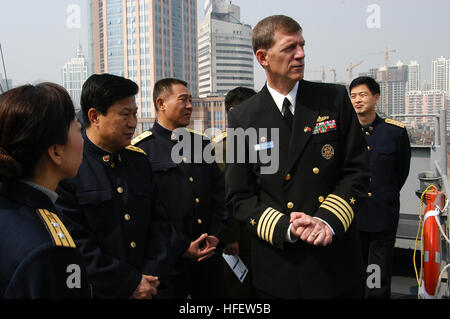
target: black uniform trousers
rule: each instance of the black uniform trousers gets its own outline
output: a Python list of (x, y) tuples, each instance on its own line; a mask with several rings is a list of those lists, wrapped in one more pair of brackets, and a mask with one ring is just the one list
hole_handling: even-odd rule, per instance
[[(396, 231), (374, 232), (368, 232), (360, 231), (360, 236), (362, 252), (363, 256), (364, 268), (367, 272), (367, 277), (365, 287), (365, 298), (370, 299), (389, 299), (391, 296), (391, 283), (394, 253), (394, 248), (396, 236)], [(380, 268), (367, 267), (371, 265), (375, 265)], [(377, 273), (378, 269), (381, 270)]]

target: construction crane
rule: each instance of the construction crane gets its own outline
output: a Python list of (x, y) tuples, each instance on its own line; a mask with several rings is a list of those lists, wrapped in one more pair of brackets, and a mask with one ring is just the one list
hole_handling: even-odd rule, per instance
[(333, 73), (333, 82), (336, 83), (337, 81), (337, 76), (336, 69), (332, 68), (327, 71), (329, 71)]
[(362, 64), (364, 62), (363, 60), (353, 65), (351, 61), (349, 66), (350, 67), (345, 70), (349, 72), (349, 78), (350, 82), (349, 83), (353, 80), (353, 69)]
[(389, 49), (387, 46), (386, 49), (383, 51), (369, 53), (362, 55), (361, 56), (361, 57), (366, 56), (381, 54), (384, 54), (385, 56), (385, 65), (387, 69), (388, 67), (389, 57), (389, 53), (393, 53), (396, 52), (396, 49)]
[(322, 66), (322, 70), (309, 70), (305, 72), (309, 73), (307, 72), (316, 73), (321, 73), (322, 75), (322, 82), (326, 82), (326, 72), (333, 72), (334, 76), (334, 83), (336, 83), (336, 69), (332, 68), (330, 69), (326, 69), (325, 66)]

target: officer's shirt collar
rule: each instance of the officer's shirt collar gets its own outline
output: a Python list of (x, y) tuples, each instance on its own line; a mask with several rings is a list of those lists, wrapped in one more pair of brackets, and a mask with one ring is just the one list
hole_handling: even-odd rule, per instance
[(161, 136), (166, 139), (170, 140), (174, 142), (177, 142), (179, 138), (179, 134), (166, 128), (162, 126), (156, 121), (155, 121), (153, 126), (151, 130), (152, 130), (152, 132), (157, 134)]
[(85, 131), (82, 133), (85, 143), (85, 147), (88, 152), (94, 156), (95, 158), (106, 166), (113, 168), (117, 166), (122, 165), (124, 160), (123, 149), (116, 152), (112, 153), (103, 149), (97, 145), (92, 142), (87, 135)]
[(295, 111), (295, 108), (296, 100), (299, 84), (298, 80), (296, 84), (293, 88), (286, 96), (280, 93), (273, 88), (271, 88), (267, 81), (267, 87), (280, 112), (282, 113), (282, 108), (285, 97), (286, 98), (291, 102), (290, 109), (293, 115)]
[(382, 118), (377, 114), (375, 119), (371, 124), (365, 125), (361, 125), (362, 127), (363, 132), (370, 132), (368, 133), (372, 134), (374, 129), (375, 129), (378, 124), (382, 122)]
[(58, 194), (55, 192), (42, 186), (30, 181), (24, 180), (22, 180), (22, 182), (40, 191), (49, 197), (49, 198), (54, 205), (58, 197)]

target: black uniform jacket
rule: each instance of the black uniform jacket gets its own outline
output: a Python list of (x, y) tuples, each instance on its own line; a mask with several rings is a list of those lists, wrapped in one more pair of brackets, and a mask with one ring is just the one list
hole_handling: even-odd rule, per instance
[[(361, 198), (366, 195), (369, 180), (367, 151), (362, 131), (349, 99), (345, 87), (341, 86), (300, 81), (298, 91), (292, 130), (292, 135), (266, 86), (257, 94), (236, 107), (228, 114), (229, 128), (227, 135), (227, 155), (239, 144), (230, 145), (232, 128), (257, 129), (256, 139), (249, 134), (245, 137), (246, 157), (245, 163), (230, 163), (227, 156), (226, 178), (227, 199), (233, 206), (236, 218), (247, 224), (248, 229), (253, 233), (252, 250), (252, 268), (254, 272), (254, 285), (270, 295), (285, 298), (309, 298), (332, 297), (340, 294), (350, 287), (359, 284), (362, 279), (362, 269), (358, 238), (354, 220)], [(332, 244), (326, 247), (309, 245), (300, 240), (294, 243), (285, 242), (291, 212), (303, 212), (326, 221), (335, 231)], [(279, 157), (278, 170), (272, 174), (262, 174), (262, 168), (272, 165), (277, 153)], [(268, 163), (262, 152), (268, 152), (273, 160)], [(243, 150), (233, 150), (239, 156)], [(279, 139), (275, 134), (277, 129), (279, 133)]]
[(367, 129), (363, 129), (369, 150), (370, 168), (372, 175), (368, 193), (367, 202), (363, 203), (360, 214), (358, 214), (358, 223), (362, 231), (376, 232), (389, 231), (395, 231), (398, 225), (400, 202), (400, 191), (408, 176), (410, 166), (411, 150), (408, 135), (404, 124), (400, 122), (390, 119), (382, 119), (377, 115), (375, 120)]
[(151, 170), (151, 165), (145, 153), (138, 148), (130, 146), (115, 153), (110, 153), (98, 147), (83, 133), (84, 141), (83, 161), (75, 178), (62, 181), (57, 190), (59, 196), (57, 203), (70, 230), (86, 261), (89, 276), (93, 284), (95, 297), (108, 298), (129, 298), (140, 282), (142, 274), (159, 276), (162, 285), (166, 279), (167, 254), (170, 236), (170, 227), (163, 209), (157, 200), (157, 191)]
[[(175, 229), (175, 235), (172, 239), (172, 252), (176, 261), (189, 247), (190, 243), (204, 233), (216, 236), (223, 244), (227, 219), (227, 212), (225, 206), (224, 178), (215, 161), (211, 162), (206, 162), (202, 156), (206, 146), (213, 147), (205, 136), (183, 128), (171, 132), (163, 127), (156, 121), (151, 130), (145, 132), (134, 139), (132, 143), (145, 151), (151, 160), (154, 176), (160, 191), (160, 197)], [(173, 146), (182, 146), (177, 142), (185, 136), (190, 136), (190, 143), (185, 142), (186, 147), (176, 152), (182, 158), (181, 162), (175, 161), (171, 157)], [(178, 130), (182, 130), (183, 134), (177, 134)], [(212, 150), (212, 158), (216, 159)]]
[(64, 225), (55, 213), (56, 209), (48, 196), (39, 190), (24, 183), (16, 181), (11, 181), (0, 186), (0, 298), (28, 299), (33, 298), (91, 298), (91, 291), (83, 259)]

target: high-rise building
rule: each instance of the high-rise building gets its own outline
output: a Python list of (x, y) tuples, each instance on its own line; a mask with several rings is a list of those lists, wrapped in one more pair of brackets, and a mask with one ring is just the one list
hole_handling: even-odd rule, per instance
[(68, 92), (71, 97), (77, 112), (80, 108), (80, 101), (82, 86), (86, 80), (88, 76), (88, 63), (83, 54), (81, 44), (78, 44), (75, 56), (63, 66), (62, 71), (62, 85)]
[[(389, 116), (393, 114), (404, 114), (405, 110), (405, 95), (408, 78), (408, 66), (399, 61), (395, 66), (389, 67), (386, 73), (386, 67), (383, 67), (378, 70), (376, 79), (380, 85), (381, 93), (380, 101), (377, 105), (378, 110), (385, 114), (383, 115)], [(387, 89), (387, 97), (386, 94), (386, 87)]]
[(199, 27), (198, 41), (199, 73), (199, 96), (201, 97), (225, 95), (229, 91), (238, 86), (254, 88), (254, 81), (252, 39), (252, 29), (250, 25), (242, 23), (240, 19), (240, 8), (228, 1), (222, 0), (206, 0), (204, 8), (205, 10), (205, 16)]
[(450, 60), (446, 58), (442, 56), (433, 62), (432, 60), (432, 82), (431, 89), (434, 90), (450, 91)]
[(136, 130), (137, 134), (149, 128), (155, 117), (155, 111), (152, 105), (152, 90), (155, 82), (162, 78), (171, 77), (179, 78), (188, 82), (188, 87), (194, 96), (198, 96), (197, 55), (197, 0), (91, 0), (91, 16), (90, 28), (93, 35), (92, 39), (95, 73), (109, 73), (129, 78), (138, 84), (140, 89), (136, 100), (138, 107), (138, 125)]
[[(410, 126), (418, 128), (422, 125), (433, 127), (435, 122), (435, 118), (431, 115), (439, 114), (441, 109), (447, 109), (448, 103), (445, 92), (437, 90), (431, 90), (429, 91), (412, 91), (406, 92), (405, 99), (405, 113), (410, 115), (414, 115), (425, 114), (430, 116), (418, 117), (407, 117), (404, 121)], [(449, 127), (449, 121), (447, 121), (447, 127)]]
[(406, 91), (416, 91), (420, 90), (420, 66), (417, 61), (411, 61), (409, 65), (408, 66), (408, 79), (407, 84)]
[(377, 78), (377, 74), (379, 69), (377, 68), (370, 68), (368, 72), (361, 72), (357, 75), (360, 76), (366, 76), (371, 77), (376, 80)]

